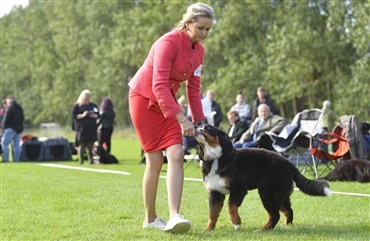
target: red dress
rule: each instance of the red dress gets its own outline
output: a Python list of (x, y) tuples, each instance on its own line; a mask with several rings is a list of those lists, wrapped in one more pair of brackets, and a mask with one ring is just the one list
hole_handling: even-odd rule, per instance
[(153, 45), (143, 65), (134, 76), (129, 83), (130, 88), (129, 103), (131, 118), (141, 143), (142, 147), (145, 152), (150, 152), (158, 150), (162, 150), (171, 145), (176, 144), (182, 144), (181, 128), (175, 116), (182, 111), (177, 102), (176, 95), (180, 87), (180, 83), (186, 81), (186, 92), (192, 116), (194, 122), (204, 120), (200, 94), (200, 74), (203, 61), (204, 49), (201, 43), (197, 43), (193, 44), (189, 39), (185, 31), (174, 30), (160, 37)]

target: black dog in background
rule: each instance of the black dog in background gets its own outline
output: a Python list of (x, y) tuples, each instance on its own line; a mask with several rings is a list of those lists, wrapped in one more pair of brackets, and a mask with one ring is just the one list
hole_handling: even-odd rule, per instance
[(323, 178), (329, 181), (356, 181), (362, 183), (369, 183), (370, 181), (370, 161), (364, 160), (347, 160), (349, 161), (344, 161), (339, 164), (325, 177)]
[(113, 155), (107, 152), (103, 147), (99, 146), (98, 146), (93, 149), (93, 153), (98, 156), (99, 156), (99, 162), (103, 164), (117, 164), (119, 163), (117, 158)]

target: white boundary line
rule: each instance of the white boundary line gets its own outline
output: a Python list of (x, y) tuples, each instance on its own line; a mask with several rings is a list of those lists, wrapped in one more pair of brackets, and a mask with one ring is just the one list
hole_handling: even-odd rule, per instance
[[(104, 169), (100, 169), (81, 167), (71, 166), (58, 164), (44, 163), (38, 163), (38, 165), (42, 166), (58, 168), (71, 169), (75, 170), (88, 171), (102, 173), (107, 173), (125, 175), (131, 175), (130, 173), (121, 171)], [(345, 192), (340, 192), (332, 191), (333, 194), (345, 195), (354, 196), (366, 197), (370, 197), (370, 194), (351, 193)], [(190, 181), (203, 182), (203, 180), (202, 179), (194, 178), (186, 178), (185, 176), (184, 180)], [(166, 176), (161, 176), (159, 177), (166, 180)], [(295, 192), (300, 190), (298, 188), (294, 188)]]
[(90, 168), (71, 166), (58, 164), (40, 163), (38, 165), (57, 168), (71, 169), (75, 170), (88, 171), (102, 173), (108, 173), (124, 175), (130, 175), (130, 173), (126, 172), (113, 170), (101, 169)]

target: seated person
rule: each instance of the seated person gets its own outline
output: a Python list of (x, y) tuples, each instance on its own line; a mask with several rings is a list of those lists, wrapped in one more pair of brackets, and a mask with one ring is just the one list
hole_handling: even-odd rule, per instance
[(243, 134), (238, 142), (234, 143), (234, 147), (238, 149), (238, 148), (253, 147), (259, 147), (261, 138), (264, 136), (266, 131), (269, 131), (274, 133), (279, 134), (282, 130), (288, 123), (286, 119), (280, 116), (276, 115), (272, 115), (269, 106), (266, 104), (260, 104), (257, 109), (258, 111), (258, 116), (251, 125), (249, 129)]
[(230, 124), (230, 126), (227, 133), (228, 133), (231, 140), (234, 143), (239, 140), (244, 132), (248, 129), (248, 125), (245, 121), (241, 121), (238, 111), (237, 111), (233, 110), (235, 111), (230, 111), (227, 113), (227, 117)]

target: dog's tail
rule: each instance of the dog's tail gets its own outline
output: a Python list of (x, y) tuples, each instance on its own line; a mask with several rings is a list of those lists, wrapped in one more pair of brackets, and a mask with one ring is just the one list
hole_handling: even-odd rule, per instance
[(293, 179), (297, 186), (303, 193), (314, 196), (331, 196), (332, 194), (328, 182), (324, 180), (310, 180), (306, 178), (300, 173), (298, 169), (294, 169)]

